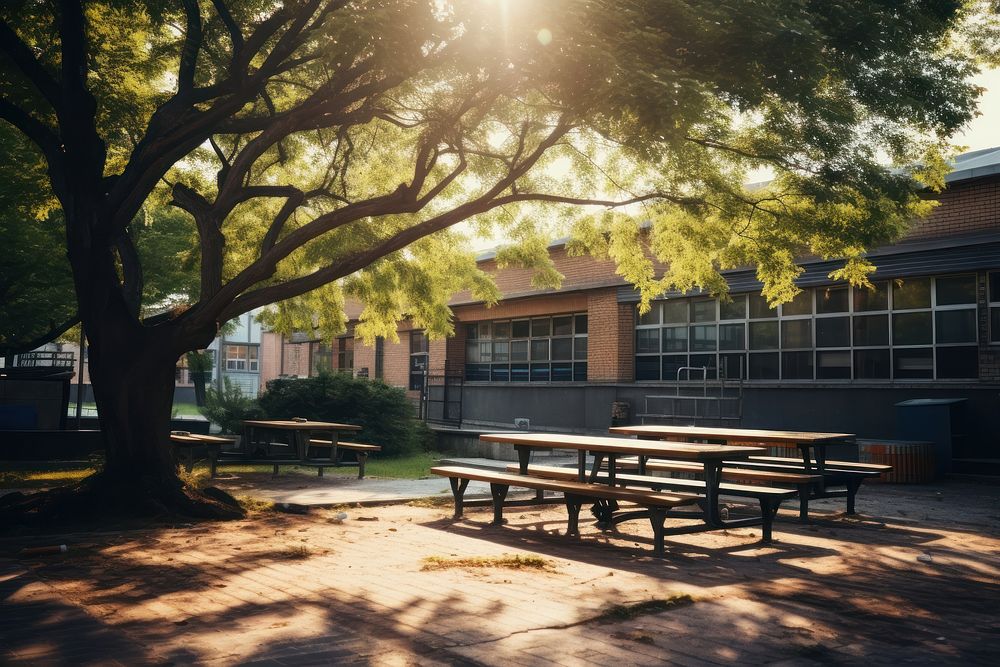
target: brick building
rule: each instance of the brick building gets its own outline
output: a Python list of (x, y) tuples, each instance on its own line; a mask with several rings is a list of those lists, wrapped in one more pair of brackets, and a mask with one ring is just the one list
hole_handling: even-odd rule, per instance
[[(1000, 148), (966, 154), (957, 159), (939, 207), (897, 244), (872, 250), (874, 292), (834, 283), (827, 277), (837, 262), (808, 261), (797, 283), (804, 291), (792, 302), (770, 310), (752, 270), (726, 272), (734, 301), (725, 303), (699, 295), (666, 294), (645, 317), (637, 315), (638, 294), (615, 274), (613, 263), (568, 255), (563, 244), (553, 244), (550, 253), (565, 282), (559, 291), (532, 288), (528, 269), (497, 269), (491, 254), (480, 258), (480, 267), (494, 275), (505, 299), (491, 309), (461, 293), (452, 300), (457, 335), (445, 341), (429, 341), (406, 322), (400, 323), (398, 344), (381, 341), (373, 348), (355, 341), (350, 330), (331, 348), (315, 341), (284, 340), (266, 333), (262, 345), (262, 381), (279, 374), (308, 375), (320, 368), (349, 369), (406, 388), (419, 397), (425, 370), (431, 377), (446, 373), (461, 376), (461, 416), (463, 425), (474, 427), (511, 427), (515, 418), (528, 418), (533, 429), (601, 432), (610, 424), (612, 402), (628, 402), (635, 420), (640, 413), (654, 413), (690, 421), (684, 414), (716, 406), (716, 417), (746, 426), (850, 431), (869, 437), (900, 437), (895, 404), (910, 399), (965, 399), (957, 416), (956, 456), (993, 456), (1000, 445), (1000, 225)], [(703, 396), (686, 400), (652, 398), (673, 395)]]

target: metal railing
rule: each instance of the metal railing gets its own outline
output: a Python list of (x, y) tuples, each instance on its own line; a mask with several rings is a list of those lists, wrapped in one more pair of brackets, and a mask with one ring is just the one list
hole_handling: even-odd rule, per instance
[(75, 361), (75, 352), (36, 351), (17, 355), (14, 366), (19, 367), (27, 367), (31, 368), (44, 367), (62, 367), (73, 368)]

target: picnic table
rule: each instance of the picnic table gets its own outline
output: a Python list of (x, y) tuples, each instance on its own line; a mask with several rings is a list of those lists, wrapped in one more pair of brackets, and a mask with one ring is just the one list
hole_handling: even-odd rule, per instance
[(327, 434), (330, 445), (330, 460), (336, 460), (339, 433), (360, 431), (362, 427), (356, 425), (294, 418), (282, 420), (247, 420), (243, 422), (244, 427), (243, 450), (246, 455), (251, 456), (262, 454), (266, 457), (272, 457), (275, 452), (285, 458), (295, 458), (304, 463), (310, 462), (309, 452), (310, 440), (317, 439), (316, 435)]

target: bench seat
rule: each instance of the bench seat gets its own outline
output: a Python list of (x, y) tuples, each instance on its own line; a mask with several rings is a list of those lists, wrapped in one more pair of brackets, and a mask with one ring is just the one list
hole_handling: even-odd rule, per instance
[(567, 534), (576, 536), (579, 532), (578, 521), (580, 508), (585, 500), (600, 500), (630, 502), (645, 507), (654, 532), (654, 553), (662, 556), (664, 552), (664, 523), (667, 515), (666, 510), (685, 505), (695, 504), (699, 499), (697, 495), (683, 494), (668, 494), (655, 491), (622, 488), (576, 481), (547, 478), (534, 475), (523, 475), (462, 466), (434, 466), (430, 473), (449, 478), (455, 502), (455, 519), (463, 516), (463, 497), (469, 481), (489, 482), (493, 499), (494, 525), (503, 524), (502, 512), (504, 500), (510, 486), (538, 490), (558, 492), (564, 495), (569, 516)]
[(232, 445), (236, 438), (203, 434), (194, 434), (184, 431), (176, 431), (170, 433), (170, 442), (172, 446), (172, 453), (175, 464), (183, 464), (188, 473), (193, 471), (197, 450), (204, 450), (206, 456), (214, 470), (214, 462), (218, 459), (222, 445)]
[[(766, 543), (772, 539), (773, 518), (783, 500), (796, 496), (799, 491), (788, 489), (779, 489), (765, 486), (736, 484), (723, 482), (719, 487), (720, 495), (755, 499), (759, 503), (761, 511), (762, 538)], [(704, 495), (706, 484), (703, 480), (686, 479), (617, 473), (615, 477), (616, 482), (629, 486), (640, 486), (658, 491), (663, 489)], [(574, 469), (554, 466), (530, 465), (528, 469), (529, 475), (543, 476), (548, 478), (565, 480), (578, 478), (578, 472)], [(607, 472), (600, 472), (596, 479), (606, 483), (609, 477)]]
[[(358, 479), (362, 479), (364, 476), (365, 467), (369, 454), (381, 451), (382, 446), (338, 440), (336, 444), (337, 453), (335, 460), (337, 465), (351, 465), (353, 462), (345, 462), (342, 457), (342, 451), (354, 451), (356, 458), (356, 462), (359, 468), (358, 475)], [(326, 448), (330, 448), (334, 446), (332, 440), (316, 439), (309, 439), (309, 447)]]
[[(878, 475), (892, 470), (892, 466), (881, 464), (874, 464), (844, 461), (834, 460), (827, 460), (824, 465), (828, 468), (842, 470), (862, 472), (868, 472)], [(802, 458), (769, 456), (751, 456), (747, 461), (758, 463), (769, 463), (800, 466), (804, 466)]]

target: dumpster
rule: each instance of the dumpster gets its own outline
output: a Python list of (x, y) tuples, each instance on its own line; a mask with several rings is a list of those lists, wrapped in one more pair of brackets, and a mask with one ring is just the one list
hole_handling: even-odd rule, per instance
[(939, 478), (951, 471), (951, 464), (954, 450), (959, 447), (966, 431), (964, 427), (964, 408), (967, 398), (935, 398), (933, 399), (912, 399), (895, 404), (896, 410), (896, 437), (904, 440), (929, 441), (934, 443), (934, 461), (935, 477)]

